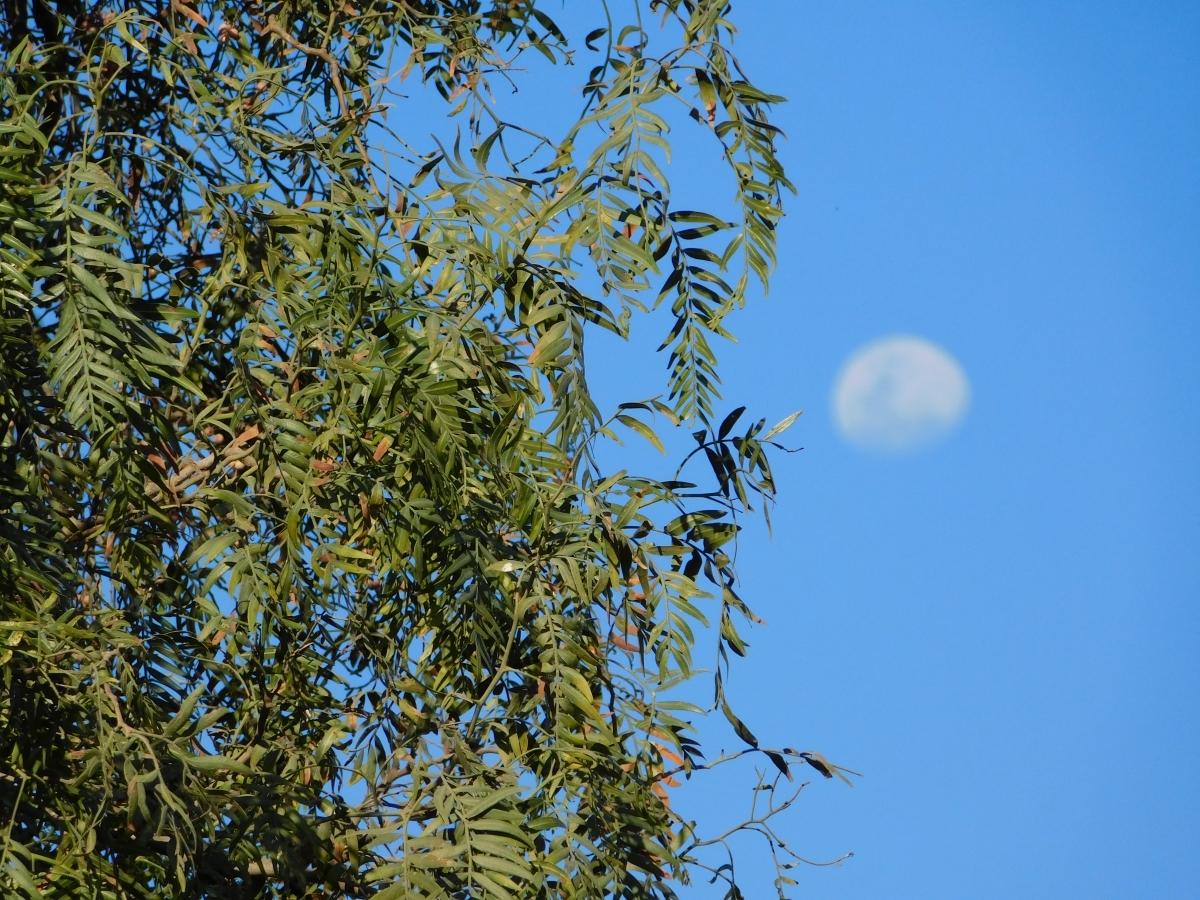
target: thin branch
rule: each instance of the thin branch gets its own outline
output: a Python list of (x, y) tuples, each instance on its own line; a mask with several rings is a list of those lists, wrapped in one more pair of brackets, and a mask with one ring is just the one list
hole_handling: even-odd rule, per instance
[(324, 48), (316, 48), (302, 43), (289, 32), (278, 24), (276, 16), (268, 16), (265, 30), (281, 38), (292, 47), (306, 54), (323, 60), (329, 67), (331, 79), (338, 97), (341, 117), (346, 119), (351, 114), (340, 72), (340, 65), (334, 55)]

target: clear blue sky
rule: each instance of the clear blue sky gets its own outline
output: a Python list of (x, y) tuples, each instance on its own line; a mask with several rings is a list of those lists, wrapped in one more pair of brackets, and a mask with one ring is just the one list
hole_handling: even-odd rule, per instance
[[(1193, 3), (827, 3), (735, 2), (742, 57), (758, 83), (792, 98), (776, 115), (790, 137), (782, 154), (800, 190), (781, 229), (781, 262), (770, 296), (732, 320), (740, 344), (721, 350), (728, 397), (773, 420), (800, 406), (807, 412), (790, 436), (805, 452), (777, 462), (782, 496), (772, 543), (751, 532), (740, 550), (746, 593), (771, 627), (754, 631), (752, 657), (735, 670), (733, 693), (763, 742), (812, 748), (867, 775), (854, 790), (818, 779), (783, 829), (815, 857), (857, 852), (842, 868), (796, 871), (795, 898), (1180, 898), (1200, 896), (1200, 777), (1197, 773), (1200, 543), (1200, 7)], [(972, 380), (973, 405), (960, 430), (938, 448), (900, 460), (863, 456), (836, 435), (829, 395), (840, 364), (858, 345), (895, 332), (919, 333), (951, 350)], [(687, 793), (686, 808), (711, 821), (733, 818), (748, 782), (744, 774)], [(605, 343), (610, 365), (598, 390), (624, 399), (639, 386), (612, 361), (629, 357)], [(766, 859), (747, 846), (742, 871), (756, 897), (773, 896)], [(672, 174), (678, 189), (725, 196), (706, 179), (686, 188), (688, 154)], [(739, 742), (714, 722), (713, 747)]]

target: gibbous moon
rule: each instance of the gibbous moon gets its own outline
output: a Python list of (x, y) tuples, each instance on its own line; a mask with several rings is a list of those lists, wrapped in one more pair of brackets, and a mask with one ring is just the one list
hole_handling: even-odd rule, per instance
[(922, 338), (902, 335), (881, 339), (862, 347), (848, 359), (839, 376), (833, 394), (834, 416), (839, 429), (850, 442), (864, 449), (893, 453), (905, 452), (927, 446), (951, 431), (961, 420), (968, 406), (970, 393), (967, 377), (955, 359), (941, 348)]

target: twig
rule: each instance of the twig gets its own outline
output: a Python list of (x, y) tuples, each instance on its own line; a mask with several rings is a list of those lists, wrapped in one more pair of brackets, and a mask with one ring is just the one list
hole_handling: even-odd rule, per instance
[(289, 32), (278, 24), (276, 17), (272, 15), (267, 18), (266, 31), (276, 35), (281, 38), (292, 47), (307, 55), (316, 57), (322, 60), (329, 66), (331, 78), (338, 98), (342, 118), (349, 117), (349, 107), (340, 73), (340, 65), (334, 55), (324, 48), (316, 48), (302, 43)]
[[(267, 18), (266, 32), (277, 35), (292, 47), (307, 55), (321, 59), (328, 65), (332, 81), (338, 98), (341, 118), (346, 119), (352, 116), (341, 75), (341, 69), (336, 57), (325, 47), (313, 47), (302, 43), (278, 23), (276, 17), (272, 15)], [(362, 157), (368, 180), (373, 190), (378, 194), (379, 190), (374, 178), (370, 156), (356, 128), (353, 139)], [(369, 110), (364, 112), (364, 119), (369, 116)]]
[(114, 716), (119, 726), (127, 736), (134, 736), (134, 731), (125, 721), (121, 712), (119, 703), (108, 684), (104, 684), (101, 688), (112, 704)]

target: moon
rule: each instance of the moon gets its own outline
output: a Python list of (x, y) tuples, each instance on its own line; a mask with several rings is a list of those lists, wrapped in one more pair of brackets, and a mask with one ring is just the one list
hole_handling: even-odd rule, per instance
[(948, 352), (929, 341), (916, 336), (898, 335), (878, 340), (864, 346), (851, 355), (840, 372), (833, 393), (833, 410), (837, 427), (849, 442), (865, 450), (887, 453), (903, 453), (929, 446), (953, 430), (963, 418), (970, 401), (969, 382), (961, 366)]

